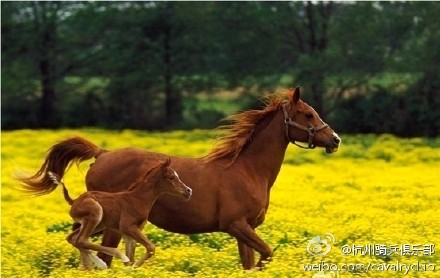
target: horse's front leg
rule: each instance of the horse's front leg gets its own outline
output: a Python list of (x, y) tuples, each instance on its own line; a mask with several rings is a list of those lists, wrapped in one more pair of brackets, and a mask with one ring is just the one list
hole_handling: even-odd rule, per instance
[(260, 255), (260, 259), (256, 266), (256, 267), (261, 268), (264, 266), (264, 262), (270, 260), (272, 255), (272, 251), (270, 247), (257, 235), (253, 229), (247, 222), (245, 219), (241, 219), (232, 223), (227, 230), (228, 233), (233, 236), (239, 241), (245, 244), (249, 247), (255, 249)]
[(244, 243), (237, 239), (238, 247), (241, 261), (243, 268), (248, 270), (253, 268), (255, 264), (254, 257), (254, 250), (250, 247), (248, 246)]

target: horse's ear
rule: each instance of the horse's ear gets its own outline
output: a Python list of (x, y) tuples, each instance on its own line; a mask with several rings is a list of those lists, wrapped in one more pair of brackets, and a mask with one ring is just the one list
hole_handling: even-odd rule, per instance
[(300, 99), (300, 93), (301, 95), (300, 89), (299, 87), (295, 87), (289, 94), (288, 97), (289, 95), (289, 103), (292, 105), (297, 103)]

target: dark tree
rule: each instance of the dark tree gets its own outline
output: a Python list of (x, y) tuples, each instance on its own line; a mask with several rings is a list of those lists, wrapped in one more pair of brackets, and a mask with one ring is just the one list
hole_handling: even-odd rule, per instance
[(43, 127), (54, 127), (58, 124), (56, 120), (57, 114), (55, 110), (55, 102), (56, 94), (55, 83), (57, 79), (56, 61), (57, 36), (57, 30), (58, 18), (57, 14), (60, 6), (60, 2), (42, 1), (33, 2), (33, 9), (34, 25), (36, 37), (36, 48), (38, 60), (37, 62), (40, 74), (41, 84), (41, 88), (40, 123)]

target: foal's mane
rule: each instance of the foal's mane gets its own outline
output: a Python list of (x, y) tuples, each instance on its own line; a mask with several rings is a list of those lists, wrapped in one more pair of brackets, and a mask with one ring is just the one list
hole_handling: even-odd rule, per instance
[(258, 127), (276, 111), (280, 109), (280, 107), (286, 100), (287, 93), (283, 94), (273, 94), (265, 97), (261, 100), (265, 106), (260, 110), (251, 110), (245, 111), (226, 117), (224, 120), (230, 123), (216, 128), (221, 131), (221, 133), (217, 140), (216, 146), (212, 149), (210, 153), (204, 157), (204, 162), (210, 162), (221, 158), (230, 157), (232, 159), (228, 166), (234, 162), (242, 151), (252, 140), (254, 136), (258, 131)]
[[(159, 179), (160, 175), (159, 175), (158, 169), (163, 165), (159, 164), (155, 166), (151, 168), (150, 168), (146, 174), (139, 177), (131, 184), (129, 186), (126, 190), (126, 191), (130, 191), (133, 190), (138, 187), (141, 186), (142, 183), (147, 182), (151, 184), (156, 184)], [(154, 173), (157, 172), (158, 172), (158, 173)]]

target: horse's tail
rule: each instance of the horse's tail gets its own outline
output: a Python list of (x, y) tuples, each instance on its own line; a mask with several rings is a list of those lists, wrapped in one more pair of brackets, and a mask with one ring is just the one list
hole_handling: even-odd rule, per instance
[(49, 179), (56, 185), (54, 186), (62, 185), (63, 187), (63, 192), (64, 198), (69, 205), (72, 205), (73, 203), (73, 199), (71, 198), (65, 185), (58, 176), (54, 173), (50, 171), (47, 172)]
[(29, 177), (20, 177), (16, 178), (22, 183), (24, 191), (34, 195), (43, 195), (51, 192), (58, 186), (49, 178), (48, 173), (49, 171), (57, 175), (57, 176), (61, 181), (67, 168), (74, 162), (79, 163), (83, 161), (97, 156), (104, 151), (92, 143), (80, 137), (72, 137), (72, 138), (61, 141), (50, 148), (50, 149), (43, 164), (36, 174)]

